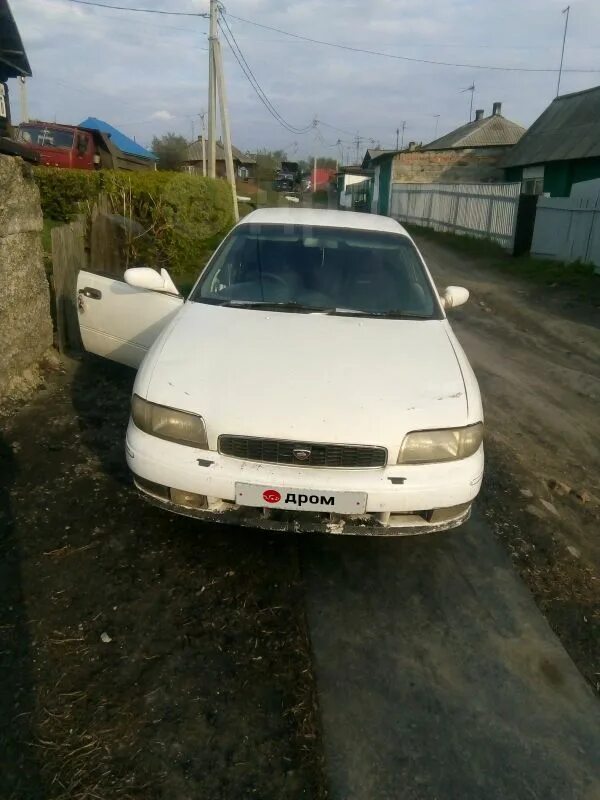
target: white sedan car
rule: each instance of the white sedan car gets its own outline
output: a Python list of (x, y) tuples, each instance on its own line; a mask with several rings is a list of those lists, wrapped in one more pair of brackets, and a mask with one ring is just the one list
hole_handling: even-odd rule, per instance
[(203, 519), (278, 530), (403, 535), (450, 529), (466, 521), (483, 475), (483, 413), (477, 380), (447, 320), (444, 310), (467, 301), (468, 290), (449, 286), (440, 298), (419, 251), (406, 231), (391, 218), (358, 213), (293, 208), (257, 210), (246, 217), (225, 237), (184, 302), (167, 273), (141, 267), (126, 270), (125, 282), (84, 271), (78, 275), (78, 306), (82, 340), (87, 351), (139, 368), (135, 381), (125, 453), (137, 488), (150, 501), (167, 510)]

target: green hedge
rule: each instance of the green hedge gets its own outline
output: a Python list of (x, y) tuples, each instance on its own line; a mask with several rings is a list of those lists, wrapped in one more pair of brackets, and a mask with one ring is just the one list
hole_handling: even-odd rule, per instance
[(45, 218), (63, 222), (69, 222), (82, 210), (85, 201), (93, 201), (101, 191), (101, 172), (80, 170), (72, 170), (42, 167), (38, 167), (33, 170), (35, 180), (39, 187), (43, 214)]
[(98, 195), (102, 193), (109, 197), (113, 213), (130, 221), (125, 227), (130, 262), (144, 263), (156, 267), (165, 266), (176, 275), (196, 272), (203, 255), (234, 224), (230, 186), (224, 181), (176, 172), (156, 171), (133, 172), (72, 170), (40, 167), (33, 170), (40, 190), (44, 218), (67, 222), (80, 213), (89, 211)]

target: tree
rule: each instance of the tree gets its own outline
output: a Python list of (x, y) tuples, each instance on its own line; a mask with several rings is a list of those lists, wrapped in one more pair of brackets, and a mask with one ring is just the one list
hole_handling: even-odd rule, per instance
[(159, 170), (178, 170), (181, 166), (182, 162), (186, 160), (188, 144), (185, 138), (172, 132), (170, 132), (160, 137), (154, 137), (152, 141), (152, 150), (158, 158), (158, 163), (157, 165)]
[(255, 154), (257, 165), (257, 174), (264, 180), (272, 180), (274, 174), (281, 166), (282, 161), (287, 160), (286, 153), (281, 150), (271, 151), (264, 149), (256, 152)]

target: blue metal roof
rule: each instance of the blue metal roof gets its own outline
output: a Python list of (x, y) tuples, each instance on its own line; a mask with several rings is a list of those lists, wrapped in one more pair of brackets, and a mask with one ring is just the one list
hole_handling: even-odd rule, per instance
[(157, 157), (151, 152), (142, 147), (124, 134), (106, 122), (93, 117), (89, 117), (80, 123), (79, 127), (98, 130), (106, 134), (109, 134), (112, 142), (124, 153), (156, 161)]

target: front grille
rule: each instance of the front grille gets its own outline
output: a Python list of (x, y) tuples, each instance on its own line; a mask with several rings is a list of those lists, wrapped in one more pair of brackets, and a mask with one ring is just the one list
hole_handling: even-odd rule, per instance
[[(220, 435), (218, 442), (219, 452), (224, 455), (246, 460), (296, 466), (342, 468), (358, 468), (383, 467), (387, 462), (387, 452), (385, 448), (379, 447), (315, 443), (225, 435)], [(293, 451), (308, 451), (308, 456), (303, 459), (298, 457)]]

